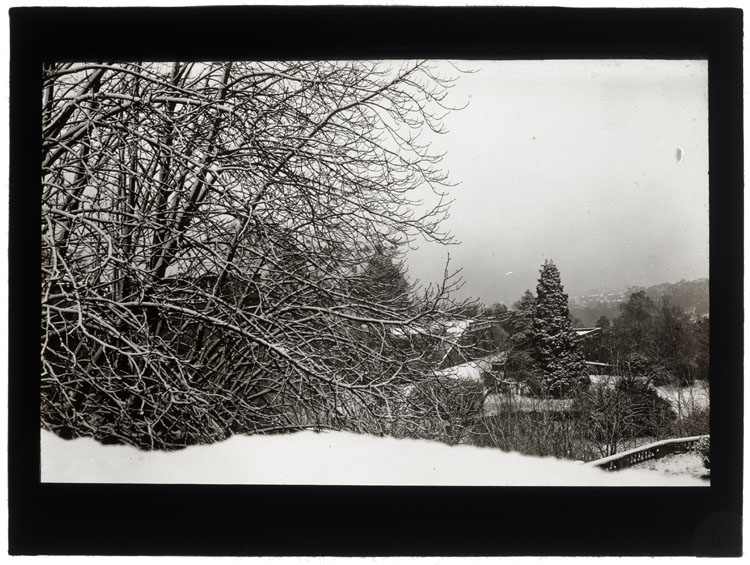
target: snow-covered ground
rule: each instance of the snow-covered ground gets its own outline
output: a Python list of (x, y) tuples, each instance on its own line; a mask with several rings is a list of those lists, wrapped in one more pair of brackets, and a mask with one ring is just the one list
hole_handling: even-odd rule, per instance
[(698, 478), (706, 477), (708, 472), (702, 462), (701, 458), (698, 454), (690, 452), (691, 453), (678, 453), (669, 455), (659, 459), (647, 461), (636, 466), (636, 468), (653, 470), (672, 475), (687, 476), (692, 476)]
[(604, 471), (578, 463), (550, 458), (539, 458), (468, 446), (452, 446), (421, 440), (381, 438), (344, 432), (308, 432), (271, 436), (236, 436), (212, 445), (195, 446), (174, 452), (144, 452), (129, 446), (102, 445), (89, 437), (66, 441), (43, 429), (41, 436), (41, 469), (43, 482), (165, 483), (326, 485), (533, 486), (701, 486), (707, 483), (691, 476), (680, 476), (645, 470)]
[(709, 407), (710, 403), (710, 397), (708, 387), (705, 383), (699, 382), (689, 387), (681, 387), (659, 386), (655, 387), (658, 395), (671, 403), (674, 409), (679, 413), (690, 412), (694, 409), (704, 409)]

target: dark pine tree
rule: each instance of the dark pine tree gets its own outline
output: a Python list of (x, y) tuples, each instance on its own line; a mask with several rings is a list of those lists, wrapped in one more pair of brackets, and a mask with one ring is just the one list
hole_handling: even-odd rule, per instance
[(532, 354), (534, 349), (534, 341), (533, 320), (536, 307), (536, 297), (527, 289), (519, 301), (513, 304), (512, 315), (504, 320), (503, 327), (508, 332), (510, 345), (505, 366), (506, 376), (520, 382), (526, 383), (534, 392), (540, 392), (540, 385), (538, 381), (536, 364)]
[(363, 270), (364, 279), (367, 283), (365, 287), (359, 289), (358, 293), (361, 297), (390, 311), (397, 312), (407, 311), (412, 303), (411, 293), (412, 288), (408, 281), (406, 272), (403, 262), (399, 260), (397, 249), (378, 245), (370, 257)]
[(542, 388), (548, 394), (555, 397), (566, 396), (587, 385), (589, 381), (580, 340), (574, 331), (569, 317), (568, 296), (564, 293), (558, 269), (551, 260), (546, 260), (541, 269), (537, 290), (537, 302), (533, 320), (533, 331), (535, 340), (534, 357), (541, 374)]
[(528, 288), (522, 296), (514, 305), (514, 309), (518, 311), (522, 316), (532, 318), (536, 307), (536, 298), (531, 292)]
[(532, 347), (534, 338), (533, 327), (533, 320), (536, 307), (536, 297), (527, 289), (521, 298), (513, 305), (514, 315), (509, 318), (506, 324), (513, 344), (516, 349), (528, 350)]

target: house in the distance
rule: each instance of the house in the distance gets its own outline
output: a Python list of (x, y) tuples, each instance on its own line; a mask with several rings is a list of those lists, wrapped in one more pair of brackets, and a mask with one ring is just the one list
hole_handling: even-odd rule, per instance
[(468, 319), (454, 322), (446, 326), (445, 331), (446, 338), (443, 342), (443, 356), (438, 366), (439, 369), (446, 369), (498, 354), (506, 348), (507, 334), (502, 328), (499, 321), (494, 320)]
[(498, 375), (502, 375), (507, 355), (504, 351), (496, 353), (438, 370), (434, 373), (436, 377), (467, 381), (472, 381), (484, 383), (489, 383), (494, 382)]
[(587, 366), (589, 375), (597, 375), (606, 374), (610, 369), (610, 365), (602, 360), (600, 354), (602, 331), (601, 327), (578, 327), (573, 329), (581, 341), (585, 362)]
[(585, 339), (590, 339), (601, 335), (601, 327), (578, 327), (573, 329), (578, 336)]
[(483, 383), (489, 388), (503, 375), (507, 356), (507, 334), (498, 321), (483, 319), (468, 319), (451, 322), (444, 327), (444, 338), (441, 346), (442, 350), (435, 373), (435, 377)]

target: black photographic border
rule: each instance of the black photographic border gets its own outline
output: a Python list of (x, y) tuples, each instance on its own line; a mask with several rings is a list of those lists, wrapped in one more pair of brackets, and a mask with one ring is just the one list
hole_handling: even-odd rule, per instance
[[(471, 7), (261, 7), (113, 8), (15, 8), (10, 10), (10, 239), (8, 484), (10, 554), (173, 555), (481, 556), (486, 555), (741, 555), (743, 415), (743, 198), (742, 11), (738, 9), (612, 9)], [(379, 58), (530, 59), (607, 58), (709, 59), (709, 95), (712, 479), (710, 488), (655, 488), (323, 487), (172, 485), (71, 485), (39, 483), (39, 387), (34, 375), (39, 362), (39, 156), (41, 62), (45, 60), (143, 60), (314, 59)]]

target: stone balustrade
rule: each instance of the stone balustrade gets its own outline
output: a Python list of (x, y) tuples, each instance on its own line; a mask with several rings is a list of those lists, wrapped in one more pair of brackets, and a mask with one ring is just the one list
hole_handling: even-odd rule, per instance
[(630, 467), (649, 460), (657, 459), (675, 453), (684, 453), (692, 450), (699, 439), (706, 436), (691, 436), (693, 437), (678, 438), (663, 440), (600, 459), (586, 463), (588, 466), (595, 466), (610, 471), (614, 471)]

